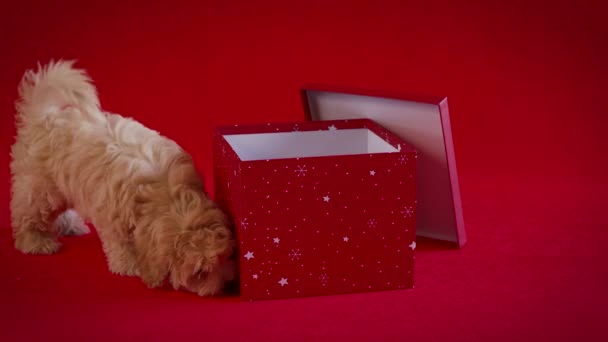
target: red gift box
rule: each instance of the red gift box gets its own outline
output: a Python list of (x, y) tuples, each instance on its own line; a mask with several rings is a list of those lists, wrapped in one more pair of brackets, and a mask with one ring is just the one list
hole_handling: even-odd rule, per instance
[(219, 127), (213, 133), (215, 199), (234, 221), (238, 244), (239, 286), (242, 300), (260, 300), (413, 288), (416, 215), (416, 149), (370, 119), (349, 120), (325, 121)]

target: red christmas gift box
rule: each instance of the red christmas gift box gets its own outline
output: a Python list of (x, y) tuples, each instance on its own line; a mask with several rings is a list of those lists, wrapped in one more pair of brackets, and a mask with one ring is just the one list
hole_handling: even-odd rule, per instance
[(344, 120), (219, 127), (213, 132), (215, 199), (234, 221), (238, 244), (239, 283), (242, 300), (260, 300), (413, 288), (414, 271), (416, 200), (416, 150), (371, 119)]

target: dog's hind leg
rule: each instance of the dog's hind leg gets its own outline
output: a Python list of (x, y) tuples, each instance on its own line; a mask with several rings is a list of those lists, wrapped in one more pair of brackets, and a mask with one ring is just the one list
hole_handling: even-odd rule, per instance
[(15, 248), (27, 254), (50, 254), (56, 252), (62, 244), (57, 240), (58, 234), (53, 223), (57, 215), (63, 208), (65, 204), (64, 198), (51, 183), (32, 175), (18, 175), (13, 178), (12, 188), (13, 192), (11, 200), (11, 218), (15, 243)]

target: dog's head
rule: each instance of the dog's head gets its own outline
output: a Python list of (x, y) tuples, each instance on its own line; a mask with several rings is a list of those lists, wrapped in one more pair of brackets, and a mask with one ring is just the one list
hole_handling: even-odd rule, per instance
[[(235, 245), (234, 238), (226, 216), (207, 195), (203, 190), (202, 183), (188, 158), (183, 158), (172, 164), (168, 174), (168, 188), (163, 189), (170, 194), (161, 203), (161, 209), (151, 207), (149, 211), (152, 217), (149, 227), (151, 246), (139, 262), (144, 266), (140, 271), (143, 280), (149, 285), (155, 286), (167, 279), (175, 289), (184, 289), (203, 296), (214, 295), (222, 292), (226, 282), (233, 280), (235, 276), (235, 264), (231, 259)], [(145, 196), (155, 196), (153, 191)]]
[[(174, 288), (183, 288), (203, 296), (216, 294), (221, 291), (227, 281), (233, 280), (235, 273), (235, 264), (230, 258), (233, 252), (234, 244), (232, 233), (228, 228), (226, 219), (221, 211), (215, 207), (201, 208), (196, 204), (184, 214), (182, 222), (183, 226), (175, 241), (174, 256), (170, 268), (170, 280)], [(197, 196), (195, 194), (184, 196)]]

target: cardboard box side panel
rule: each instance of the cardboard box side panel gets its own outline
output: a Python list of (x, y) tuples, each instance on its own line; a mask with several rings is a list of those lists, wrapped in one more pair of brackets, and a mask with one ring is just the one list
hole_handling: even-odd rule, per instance
[[(416, 168), (414, 154), (396, 153), (370, 156), (344, 156), (333, 158), (313, 158), (251, 162), (243, 165), (243, 217), (249, 224), (240, 228), (243, 245), (241, 256), (242, 300), (261, 300), (402, 289), (411, 288), (413, 284), (413, 263), (416, 209), (415, 176)], [(408, 160), (400, 159), (401, 155), (412, 159)]]
[(240, 205), (241, 199), (240, 187), (242, 183), (240, 171), (240, 163), (233, 152), (219, 133), (213, 135), (212, 142), (213, 142), (214, 176), (214, 184), (215, 200), (219, 207), (228, 217), (237, 242), (233, 258), (236, 264), (237, 270), (237, 280), (241, 284), (238, 274), (238, 270), (240, 267), (240, 260), (239, 255), (241, 254), (240, 245), (241, 238), (239, 230), (241, 223)]
[(455, 222), (459, 246), (462, 247), (466, 244), (467, 239), (462, 205), (455, 153), (451, 125), (448, 102), (447, 98), (441, 102), (439, 107), (444, 135), (444, 143), (446, 150), (448, 165), (448, 170), (450, 178), (453, 202)]
[[(301, 88), (301, 95), (304, 105), (305, 110), (311, 108), (307, 108), (307, 104), (312, 96), (316, 96), (333, 93), (340, 94), (345, 94), (381, 98), (394, 99), (429, 104), (438, 105), (446, 96), (437, 96), (420, 94), (395, 92), (388, 90), (382, 90), (364, 89), (341, 86), (321, 85), (316, 85), (310, 84)], [(310, 114), (315, 112), (304, 112), (308, 114), (307, 119), (311, 119)]]

